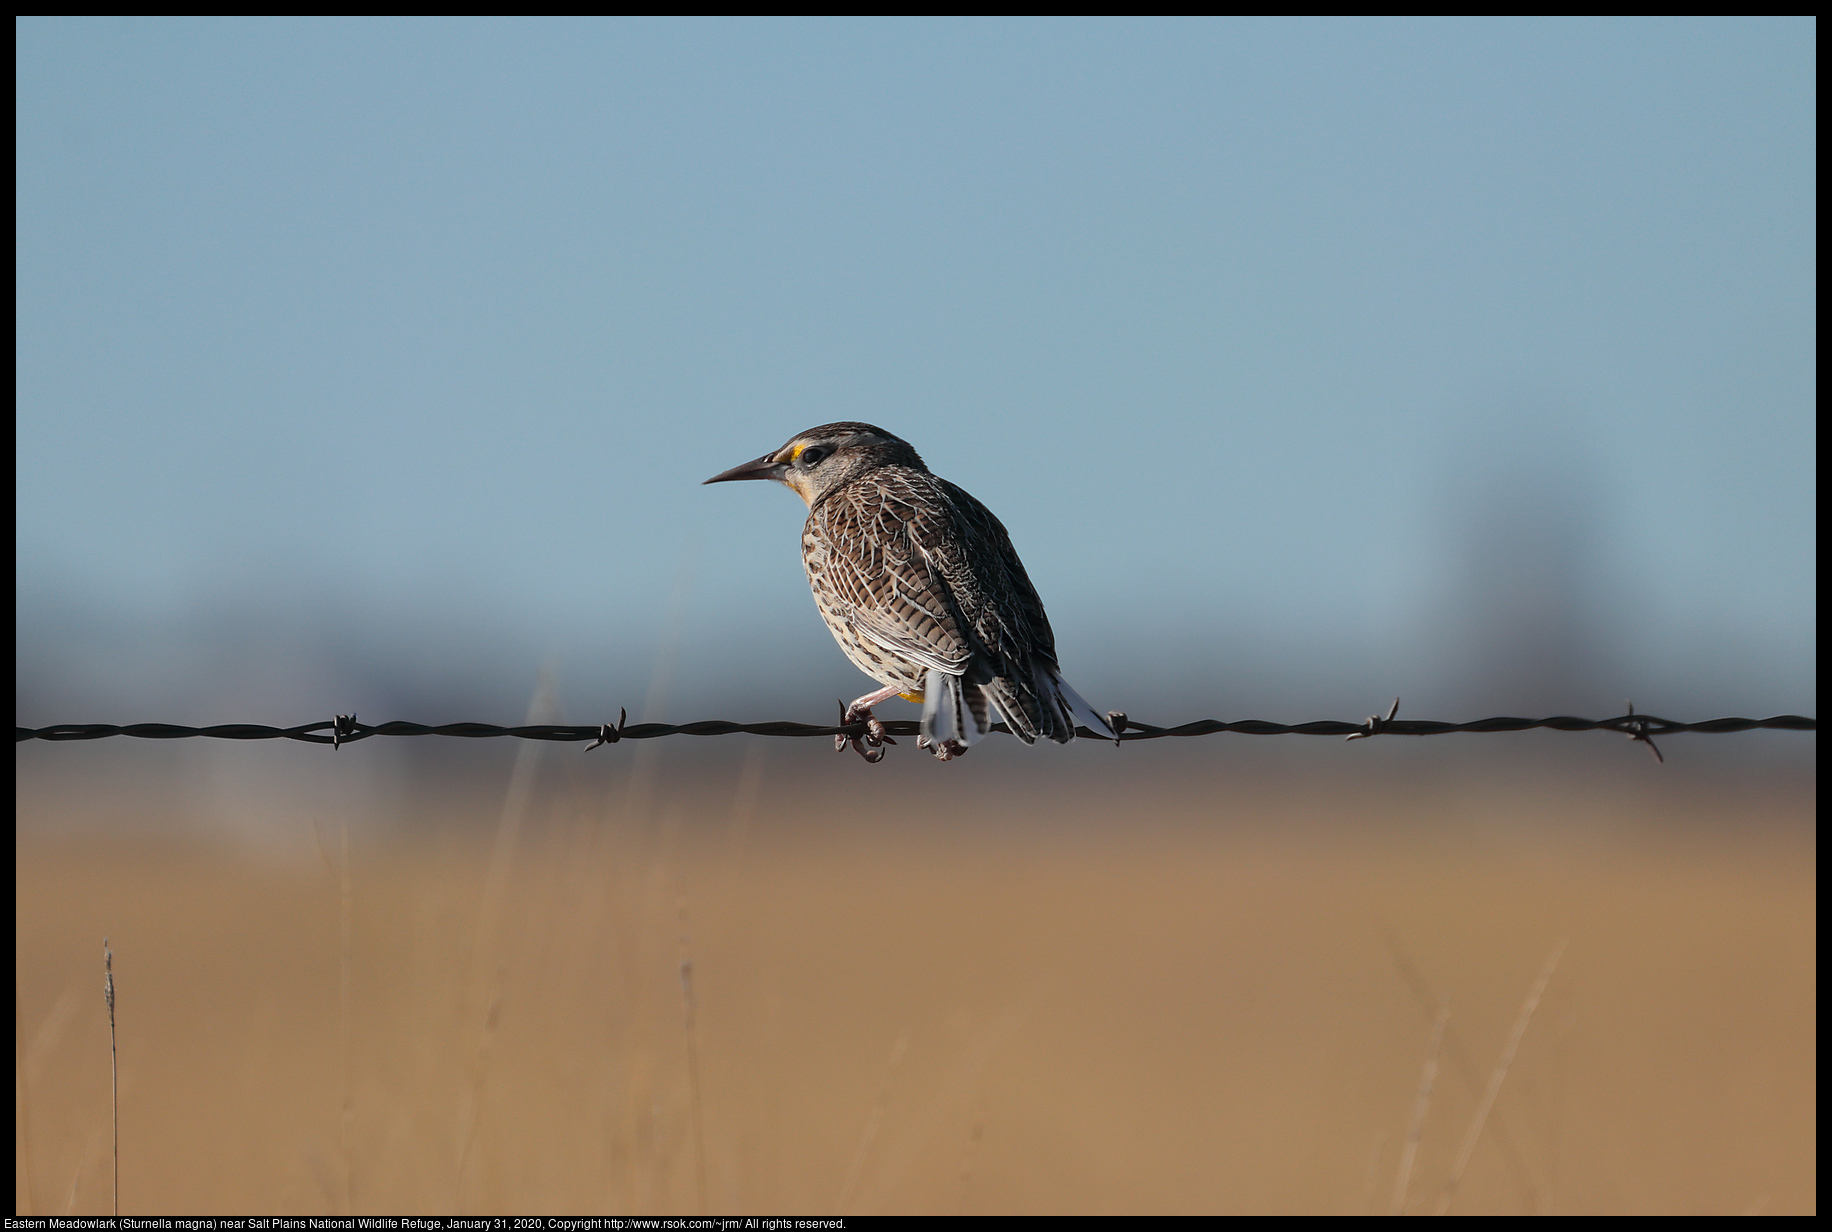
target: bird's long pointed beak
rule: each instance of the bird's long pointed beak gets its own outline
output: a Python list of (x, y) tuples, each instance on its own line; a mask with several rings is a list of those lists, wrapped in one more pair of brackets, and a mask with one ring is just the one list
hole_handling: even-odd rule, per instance
[(777, 462), (772, 454), (727, 470), (703, 482), (707, 484), (725, 481), (761, 479), (781, 479), (787, 469), (786, 464)]

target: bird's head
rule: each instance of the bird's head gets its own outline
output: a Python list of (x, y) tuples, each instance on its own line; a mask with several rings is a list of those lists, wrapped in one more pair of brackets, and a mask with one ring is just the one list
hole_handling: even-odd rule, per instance
[(811, 507), (823, 496), (871, 470), (891, 464), (927, 471), (920, 457), (907, 442), (873, 425), (855, 422), (839, 422), (820, 426), (797, 434), (778, 450), (712, 477), (704, 483), (749, 479), (773, 479), (788, 485)]

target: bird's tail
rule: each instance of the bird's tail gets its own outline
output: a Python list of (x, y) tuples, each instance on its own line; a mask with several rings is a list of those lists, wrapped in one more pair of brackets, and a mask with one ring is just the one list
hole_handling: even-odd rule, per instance
[(1055, 711), (1057, 722), (1054, 730), (1048, 733), (1057, 742), (1066, 743), (1074, 738), (1077, 720), (1097, 736), (1118, 741), (1118, 736), (1105, 716), (1098, 713), (1062, 677), (1053, 665), (1038, 664), (1036, 670), (1038, 693), (1045, 706)]
[(1028, 690), (1019, 681), (998, 676), (982, 683), (930, 669), (926, 682), (922, 732), (932, 743), (950, 739), (965, 747), (977, 742), (989, 731), (995, 713), (1022, 742), (1032, 744), (1040, 737), (1064, 744), (1074, 739), (1078, 722), (1100, 737), (1118, 740), (1106, 718), (1098, 713), (1064, 680), (1053, 664), (1036, 662)]

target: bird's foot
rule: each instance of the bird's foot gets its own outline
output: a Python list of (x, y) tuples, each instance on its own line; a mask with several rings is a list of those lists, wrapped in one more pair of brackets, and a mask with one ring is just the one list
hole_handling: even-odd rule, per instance
[(937, 743), (932, 741), (925, 735), (919, 735), (917, 741), (918, 747), (930, 751), (938, 760), (947, 761), (963, 755), (969, 746), (959, 741), (951, 739)]
[(839, 726), (847, 727), (863, 721), (865, 728), (862, 736), (835, 735), (835, 752), (842, 752), (849, 746), (871, 765), (881, 761), (885, 755), (884, 745), (893, 745), (897, 742), (886, 733), (884, 725), (872, 712), (870, 705), (862, 706), (857, 701), (850, 706), (840, 703), (841, 716)]

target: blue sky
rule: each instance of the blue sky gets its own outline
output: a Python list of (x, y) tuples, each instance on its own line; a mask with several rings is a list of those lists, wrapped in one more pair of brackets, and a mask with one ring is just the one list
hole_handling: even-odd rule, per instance
[(549, 661), (580, 712), (646, 697), (667, 664), (671, 717), (824, 717), (833, 696), (866, 691), (818, 621), (798, 565), (799, 503), (787, 491), (698, 483), (818, 422), (863, 418), (897, 432), (1006, 521), (1054, 619), (1066, 673), (1099, 707), (1354, 718), (1398, 692), (1446, 718), (1474, 706), (1815, 712), (1815, 30), (1813, 21), (34, 21), (17, 23), (17, 590), (21, 721), (301, 721), (329, 708), (432, 721), (496, 718)]

